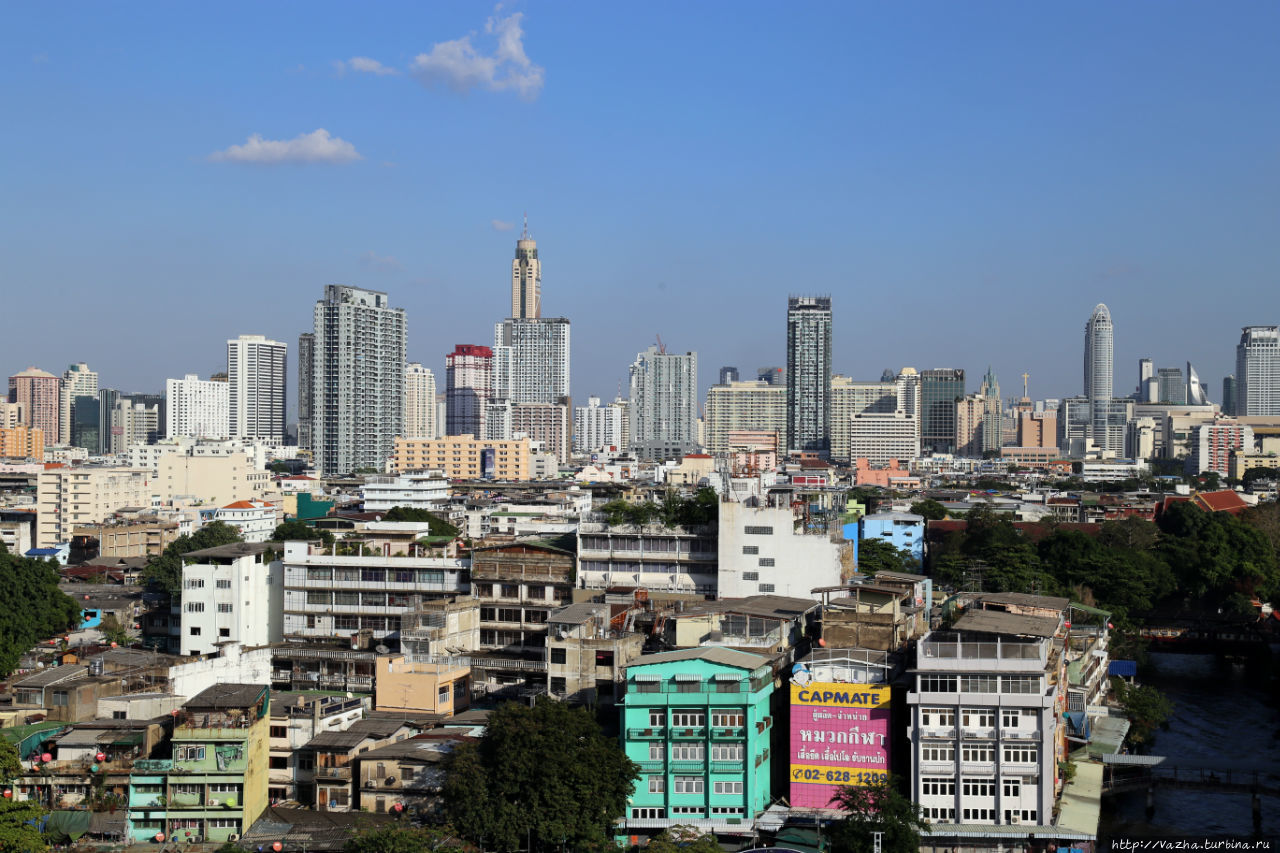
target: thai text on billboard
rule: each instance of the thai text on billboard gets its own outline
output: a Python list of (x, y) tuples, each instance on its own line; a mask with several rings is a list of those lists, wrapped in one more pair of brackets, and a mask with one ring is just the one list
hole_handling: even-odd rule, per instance
[(813, 682), (805, 685), (791, 684), (790, 764), (790, 803), (795, 807), (829, 808), (840, 787), (869, 785), (887, 779), (889, 761), (890, 690), (888, 686), (847, 683)]

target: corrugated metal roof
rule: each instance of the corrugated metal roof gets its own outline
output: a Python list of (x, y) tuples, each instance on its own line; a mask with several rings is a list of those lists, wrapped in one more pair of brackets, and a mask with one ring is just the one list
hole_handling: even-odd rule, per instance
[(769, 663), (767, 658), (757, 655), (721, 647), (697, 647), (643, 656), (631, 662), (628, 669), (648, 665), (691, 660), (704, 660), (714, 663), (751, 671)]

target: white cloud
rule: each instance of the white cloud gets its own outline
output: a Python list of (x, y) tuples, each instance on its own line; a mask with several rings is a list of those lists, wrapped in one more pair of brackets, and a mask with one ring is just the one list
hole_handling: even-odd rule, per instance
[(545, 72), (543, 67), (534, 64), (526, 55), (523, 44), (522, 13), (514, 13), (506, 17), (498, 17), (496, 13), (487, 20), (484, 33), (496, 37), (497, 44), (491, 54), (482, 53), (472, 42), (473, 33), (454, 40), (435, 43), (429, 53), (419, 54), (410, 65), (410, 71), (425, 85), (444, 85), (459, 92), (466, 92), (476, 88), (497, 91), (514, 90), (527, 101), (536, 98), (543, 85)]
[(379, 76), (397, 75), (402, 73), (397, 69), (384, 65), (377, 60), (366, 57), (354, 57), (346, 61), (335, 61), (334, 66), (340, 74), (348, 70), (356, 72), (373, 74)]
[(494, 230), (500, 232), (510, 231), (515, 227), (514, 223), (500, 220), (495, 218), (491, 220), (491, 225)]
[(268, 140), (257, 134), (251, 135), (243, 145), (234, 145), (210, 155), (209, 160), (216, 162), (225, 162), (259, 164), (304, 163), (339, 163), (363, 159), (352, 144), (340, 138), (331, 136), (327, 130), (321, 128), (309, 133), (305, 133), (289, 140)]
[(392, 272), (403, 270), (403, 266), (394, 256), (380, 256), (372, 251), (367, 251), (362, 254), (360, 260), (363, 265), (382, 271)]

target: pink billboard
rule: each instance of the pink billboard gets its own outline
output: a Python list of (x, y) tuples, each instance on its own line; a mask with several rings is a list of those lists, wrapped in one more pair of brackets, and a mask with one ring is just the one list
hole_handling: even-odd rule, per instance
[(803, 685), (791, 683), (790, 762), (790, 804), (794, 807), (828, 808), (840, 787), (869, 785), (887, 779), (889, 764), (890, 687), (883, 685), (867, 685), (847, 683), (814, 682)]

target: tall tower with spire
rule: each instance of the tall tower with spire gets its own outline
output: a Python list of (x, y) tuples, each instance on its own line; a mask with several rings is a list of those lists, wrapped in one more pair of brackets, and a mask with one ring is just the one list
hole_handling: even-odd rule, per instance
[(526, 214), (522, 233), (517, 242), (515, 257), (512, 266), (512, 298), (511, 317), (515, 319), (535, 319), (541, 317), (541, 270), (536, 241), (531, 238), (528, 232)]
[[(1105, 304), (1097, 304), (1085, 326), (1084, 345), (1084, 395), (1088, 398), (1090, 409), (1089, 437), (1093, 439), (1098, 450), (1118, 452), (1123, 449), (1123, 416), (1116, 425), (1112, 404), (1113, 390), (1113, 325), (1109, 310)], [(1113, 425), (1118, 426), (1118, 431), (1113, 429)]]

